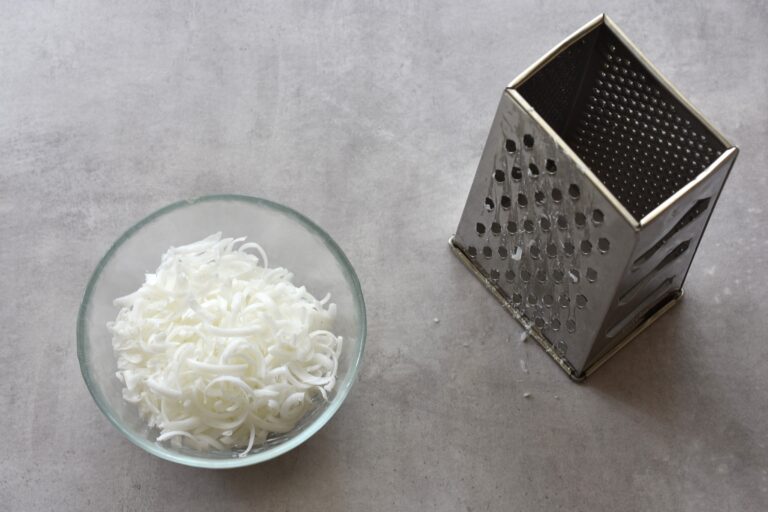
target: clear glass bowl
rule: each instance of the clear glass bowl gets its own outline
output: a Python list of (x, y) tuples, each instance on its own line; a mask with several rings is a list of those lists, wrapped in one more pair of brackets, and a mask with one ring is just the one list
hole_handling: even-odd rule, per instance
[[(174, 203), (150, 215), (133, 226), (118, 239), (98, 264), (87, 286), (78, 316), (77, 337), (78, 358), (83, 376), (89, 390), (102, 412), (132, 442), (150, 453), (171, 461), (191, 466), (210, 468), (230, 468), (250, 465), (273, 458), (296, 447), (318, 431), (336, 412), (353, 385), (363, 352), (366, 335), (366, 314), (360, 283), (348, 259), (328, 234), (306, 217), (287, 207), (259, 198), (231, 195), (217, 195)], [(156, 443), (157, 430), (149, 429), (138, 413), (136, 406), (122, 400), (122, 385), (115, 376), (117, 370), (107, 323), (116, 317), (118, 310), (112, 300), (137, 289), (143, 282), (145, 273), (154, 271), (159, 264), (161, 256), (168, 248), (195, 241), (219, 231), (225, 236), (236, 237), (245, 236), (261, 245), (268, 254), (270, 266), (283, 266), (295, 274), (294, 284), (306, 286), (318, 298), (330, 292), (338, 308), (334, 331), (345, 339), (338, 369), (337, 383), (327, 402), (307, 414), (291, 432), (274, 437), (242, 459), (230, 451), (199, 452), (189, 448), (176, 449), (166, 442)]]

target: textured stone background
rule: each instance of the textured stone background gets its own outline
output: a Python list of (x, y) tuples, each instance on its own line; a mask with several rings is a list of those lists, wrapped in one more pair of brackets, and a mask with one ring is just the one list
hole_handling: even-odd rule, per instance
[[(0, 396), (0, 508), (7, 510), (369, 510), (768, 511), (768, 359), (766, 302), (768, 115), (768, 9), (762, 1), (557, 2), (553, 1), (382, 2), (73, 2), (0, 0)], [(742, 151), (689, 274), (686, 300), (583, 385), (571, 384), (537, 347), (518, 343), (519, 328), (447, 250), (504, 85), (560, 40), (603, 10), (613, 17), (649, 57)], [(314, 438), (289, 454), (254, 468), (215, 472), (182, 467), (151, 457), (126, 441), (97, 410), (82, 381), (75, 356), (75, 317), (88, 276), (113, 240), (138, 218), (181, 198), (225, 191), (263, 196), (299, 209), (325, 227), (346, 251), (362, 281), (369, 311), (369, 342), (358, 384), (337, 416)]]

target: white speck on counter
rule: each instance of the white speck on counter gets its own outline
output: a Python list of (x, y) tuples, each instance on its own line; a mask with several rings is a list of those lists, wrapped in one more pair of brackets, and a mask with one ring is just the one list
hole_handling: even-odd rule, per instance
[(464, 342), (463, 344), (462, 342), (462, 346), (466, 348), (469, 347), (469, 343), (468, 342)]
[(716, 270), (716, 265), (712, 265), (712, 266), (706, 269), (705, 270), (705, 274), (712, 276), (715, 274)]
[(554, 395), (554, 398), (557, 400), (559, 400), (559, 396), (558, 395)]
[(525, 360), (524, 359), (520, 359), (520, 366), (522, 370), (524, 373), (528, 373), (527, 365)]
[(723, 290), (724, 295), (729, 296), (733, 293), (729, 287), (724, 287)]
[(440, 319), (436, 317), (433, 320), (434, 323), (437, 324), (440, 322)]
[(533, 396), (532, 395), (530, 392), (525, 392), (523, 395), (524, 398), (529, 399)]
[(528, 332), (527, 330), (523, 332), (520, 337), (520, 342), (522, 343), (526, 342), (527, 339), (529, 335), (529, 330)]

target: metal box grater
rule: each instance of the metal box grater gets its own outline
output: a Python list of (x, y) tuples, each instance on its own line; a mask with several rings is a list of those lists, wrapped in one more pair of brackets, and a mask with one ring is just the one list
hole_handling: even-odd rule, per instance
[(737, 155), (738, 151), (701, 116), (640, 52), (607, 16), (602, 15), (581, 28), (513, 81), (503, 93), (468, 199), (451, 246), (461, 259), (556, 362), (575, 380), (583, 379), (682, 298), (682, 286), (711, 213)]

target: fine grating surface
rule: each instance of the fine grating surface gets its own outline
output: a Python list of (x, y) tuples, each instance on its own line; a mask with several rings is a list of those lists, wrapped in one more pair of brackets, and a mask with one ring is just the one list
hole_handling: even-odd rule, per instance
[[(636, 219), (640, 220), (695, 177), (717, 158), (725, 147), (652, 76), (607, 27), (601, 26), (577, 42), (519, 87), (520, 92), (562, 137)], [(562, 119), (563, 106), (568, 102), (569, 119)], [(548, 84), (561, 84), (557, 90)], [(563, 90), (577, 84), (577, 89)]]

